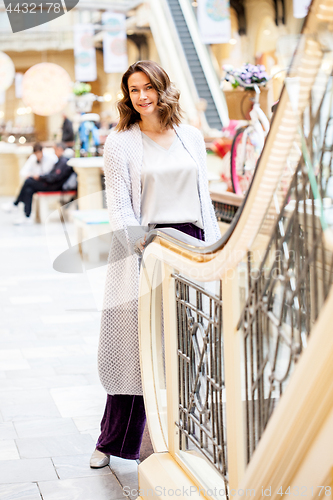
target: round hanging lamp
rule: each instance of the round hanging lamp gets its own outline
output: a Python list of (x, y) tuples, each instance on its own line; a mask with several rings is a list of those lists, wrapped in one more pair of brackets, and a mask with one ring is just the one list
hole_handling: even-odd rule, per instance
[(15, 68), (14, 64), (12, 60), (8, 55), (3, 52), (0, 52), (0, 92), (7, 90), (12, 84), (15, 76)]
[(57, 113), (63, 110), (67, 103), (72, 91), (72, 83), (67, 71), (60, 66), (53, 63), (40, 63), (31, 67), (24, 75), (22, 82), (22, 99), (25, 105), (30, 107), (35, 114), (43, 116), (49, 116)]

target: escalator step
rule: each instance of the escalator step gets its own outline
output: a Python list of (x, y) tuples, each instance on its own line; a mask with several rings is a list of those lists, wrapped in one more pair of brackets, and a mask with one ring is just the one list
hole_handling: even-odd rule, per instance
[(199, 58), (194, 48), (193, 49), (193, 54), (189, 54), (190, 61), (194, 63), (197, 62), (199, 62)]
[(184, 49), (185, 50), (186, 50), (193, 55), (196, 54), (195, 48), (193, 43), (190, 44), (187, 39), (183, 38), (183, 40), (181, 37), (181, 42)]
[(195, 84), (197, 89), (199, 93), (204, 94), (202, 93), (206, 93), (206, 95), (208, 95), (208, 91), (210, 96), (210, 92), (208, 84), (202, 85), (204, 84), (198, 84), (194, 78), (194, 80)]
[[(196, 79), (196, 83), (203, 85), (207, 85), (207, 80), (203, 75), (199, 73), (193, 72), (193, 77), (194, 75)], [(192, 66), (191, 67), (192, 69)]]

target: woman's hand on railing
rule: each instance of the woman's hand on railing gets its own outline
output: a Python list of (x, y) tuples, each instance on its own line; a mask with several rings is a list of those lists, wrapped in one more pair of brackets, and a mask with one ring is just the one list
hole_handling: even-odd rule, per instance
[(141, 238), (136, 241), (135, 246), (135, 252), (140, 255), (141, 255), (146, 245), (147, 233), (145, 233), (145, 235)]

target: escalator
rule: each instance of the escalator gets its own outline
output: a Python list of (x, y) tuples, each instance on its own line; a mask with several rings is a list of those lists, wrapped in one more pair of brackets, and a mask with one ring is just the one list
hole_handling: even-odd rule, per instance
[(210, 128), (219, 130), (228, 123), (228, 113), (226, 103), (222, 92), (219, 87), (219, 82), (209, 54), (206, 48), (201, 42), (199, 35), (198, 26), (189, 0), (151, 0), (151, 8), (152, 12), (151, 27), (154, 38), (162, 64), (170, 72), (173, 79), (181, 91), (183, 97), (186, 93), (185, 110), (190, 116), (200, 99), (204, 99), (208, 105), (205, 111), (205, 120)]
[(179, 0), (167, 0), (184, 52), (198, 93), (199, 97), (205, 99), (207, 103), (207, 108), (205, 113), (208, 124), (212, 128), (220, 129), (222, 126), (222, 121), (220, 116), (205, 74), (197, 52), (181, 7)]

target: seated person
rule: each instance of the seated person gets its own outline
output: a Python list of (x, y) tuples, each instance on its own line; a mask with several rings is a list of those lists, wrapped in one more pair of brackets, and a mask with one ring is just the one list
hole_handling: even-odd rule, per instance
[(73, 125), (72, 123), (64, 113), (63, 115), (64, 121), (62, 125), (62, 142), (66, 144), (66, 146), (70, 147), (74, 145), (74, 136)]
[[(47, 153), (43, 152), (43, 146), (39, 143), (35, 143), (33, 147), (33, 152), (28, 159), (20, 171), (20, 177), (22, 181), (25, 181), (27, 178), (37, 176), (44, 175), (50, 172), (55, 164), (59, 160), (55, 153)], [(11, 212), (15, 210), (17, 206), (16, 202), (7, 202), (1, 205), (2, 210), (6, 212)]]
[(39, 175), (43, 175), (49, 173), (55, 164), (58, 160), (57, 156), (53, 153), (47, 153), (43, 152), (43, 148), (40, 143), (36, 143), (33, 148), (33, 153), (28, 159), (20, 171), (20, 177), (24, 180), (30, 177)]
[(42, 175), (35, 175), (34, 177), (30, 177), (25, 181), (17, 199), (15, 200), (14, 205), (17, 206), (19, 202), (23, 202), (25, 215), (14, 221), (14, 224), (22, 224), (30, 222), (31, 209), (33, 194), (40, 191), (44, 192), (61, 191), (63, 185), (73, 172), (73, 168), (67, 165), (68, 159), (62, 155), (67, 146), (63, 143), (58, 143), (55, 148), (55, 153), (58, 159), (57, 162), (49, 173)]

